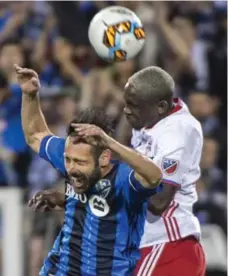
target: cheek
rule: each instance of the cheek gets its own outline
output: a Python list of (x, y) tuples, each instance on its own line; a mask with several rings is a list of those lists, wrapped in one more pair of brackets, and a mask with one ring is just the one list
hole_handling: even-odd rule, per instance
[(141, 110), (139, 110), (135, 108), (136, 109), (131, 109), (131, 115), (132, 115), (136, 118), (140, 118), (142, 115), (143, 114), (139, 111)]
[(69, 171), (71, 166), (70, 165), (68, 162), (64, 161), (65, 168), (67, 172)]
[(95, 169), (95, 168), (94, 164), (88, 164), (90, 165), (80, 166), (78, 167), (78, 171), (80, 171), (80, 173), (88, 177), (89, 177), (94, 173)]

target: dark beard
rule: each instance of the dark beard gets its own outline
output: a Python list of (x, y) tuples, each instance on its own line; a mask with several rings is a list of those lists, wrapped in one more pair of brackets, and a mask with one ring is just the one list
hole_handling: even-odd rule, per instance
[(101, 178), (101, 171), (99, 166), (96, 166), (93, 172), (89, 178), (88, 177), (88, 182), (90, 187), (94, 186)]
[(89, 176), (85, 174), (79, 173), (75, 173), (69, 176), (68, 175), (70, 182), (71, 182), (73, 187), (74, 187), (73, 183), (71, 181), (71, 177), (75, 177), (81, 182), (85, 185), (86, 191), (91, 187), (95, 185), (101, 178), (101, 171), (98, 165), (94, 168), (94, 169), (92, 173)]

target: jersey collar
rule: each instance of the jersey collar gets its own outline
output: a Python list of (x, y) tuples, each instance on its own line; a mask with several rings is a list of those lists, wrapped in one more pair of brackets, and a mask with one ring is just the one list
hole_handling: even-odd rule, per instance
[(182, 109), (182, 100), (179, 98), (173, 98), (173, 106), (172, 110), (167, 114), (169, 115), (173, 114), (177, 112), (181, 109)]

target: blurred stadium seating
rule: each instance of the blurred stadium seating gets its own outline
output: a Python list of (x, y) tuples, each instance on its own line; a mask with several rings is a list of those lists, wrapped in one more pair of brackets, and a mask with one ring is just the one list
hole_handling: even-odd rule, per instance
[(195, 213), (198, 217), (202, 226), (202, 242), (206, 251), (208, 266), (207, 275), (212, 276), (226, 275), (227, 207), (227, 57), (227, 3), (222, 1), (147, 2), (141, 1), (118, 1), (118, 5), (127, 6), (136, 12), (144, 24), (147, 36), (146, 44), (143, 50), (137, 58), (120, 64), (107, 64), (99, 59), (90, 47), (87, 35), (88, 24), (95, 13), (105, 6), (115, 4), (115, 1), (87, 1), (69, 2), (57, 1), (53, 2), (39, 1), (0, 1), (0, 218), (1, 233), (0, 254), (0, 276), (37, 276), (44, 257), (50, 247), (62, 221), (62, 213), (50, 214), (42, 214), (32, 213), (26, 206), (27, 200), (38, 190), (63, 184), (57, 172), (28, 148), (23, 137), (20, 114), (21, 93), (16, 81), (13, 65), (15, 63), (35, 69), (39, 73), (42, 85), (41, 96), (42, 108), (51, 129), (55, 134), (61, 136), (65, 135), (65, 126), (80, 109), (90, 104), (105, 106), (108, 113), (114, 118), (117, 127), (121, 119), (122, 108), (121, 91), (129, 76), (137, 70), (150, 65), (160, 65), (173, 76), (176, 82), (176, 95), (187, 102), (192, 113), (202, 124), (205, 140), (201, 164), (202, 175), (197, 184), (199, 200), (195, 207)]

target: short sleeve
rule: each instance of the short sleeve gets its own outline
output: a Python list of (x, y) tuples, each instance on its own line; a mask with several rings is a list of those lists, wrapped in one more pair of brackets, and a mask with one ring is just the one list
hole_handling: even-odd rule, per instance
[(59, 137), (53, 136), (45, 136), (41, 142), (39, 154), (39, 156), (47, 161), (52, 164), (52, 166), (65, 175), (66, 172), (64, 162), (64, 155), (65, 139)]
[(126, 200), (129, 204), (133, 204), (141, 203), (146, 200), (153, 195), (154, 195), (162, 191), (162, 184), (157, 187), (153, 189), (151, 189), (143, 187), (141, 183), (135, 178), (134, 174), (134, 170), (126, 164), (124, 164), (124, 163), (120, 165), (120, 167), (118, 175), (121, 175), (120, 180), (122, 187), (123, 193)]
[[(193, 129), (179, 129), (176, 127), (170, 126), (160, 135), (156, 144), (156, 151), (153, 160), (156, 165), (160, 168), (163, 174), (163, 178), (162, 182), (165, 184), (173, 185), (179, 188), (184, 182), (184, 178), (187, 172), (191, 169), (192, 163), (194, 163), (194, 157), (196, 149), (200, 147), (201, 139), (200, 134), (191, 130)], [(197, 144), (199, 141), (199, 145)]]
[(12, 95), (15, 96), (20, 97), (21, 99), (22, 92), (20, 86), (17, 84), (11, 84), (9, 87), (9, 89)]

